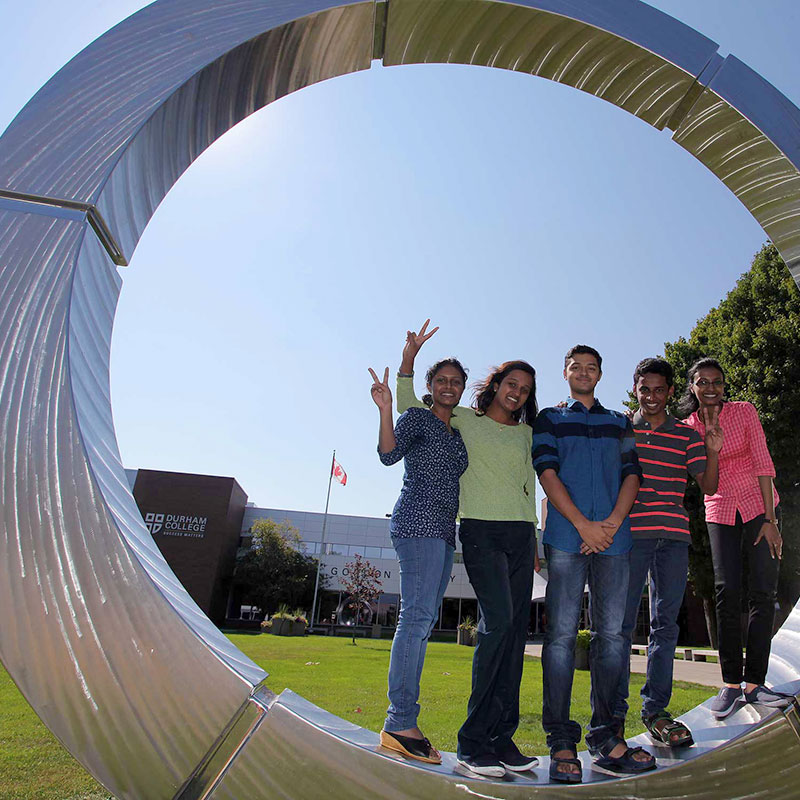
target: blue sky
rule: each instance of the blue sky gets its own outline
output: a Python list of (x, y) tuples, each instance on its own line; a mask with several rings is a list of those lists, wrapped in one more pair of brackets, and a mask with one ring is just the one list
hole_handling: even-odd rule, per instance
[[(369, 396), (368, 366), (397, 368), (405, 331), (430, 316), (442, 329), (421, 353), (421, 368), (444, 355), (457, 354), (478, 379), (491, 364), (524, 357), (537, 367), (539, 405), (556, 403), (563, 395), (562, 353), (577, 341), (596, 345), (606, 360), (598, 394), (605, 405), (620, 407), (636, 362), (681, 335), (728, 291), (766, 238), (762, 230), (722, 184), (662, 133), (596, 98), (530, 76), (482, 68), (432, 65), (385, 68), (316, 84), (277, 102), (237, 126), (197, 160), (162, 203), (126, 270), (113, 341), (112, 392), (118, 438), (125, 465), (234, 476), (257, 505), (322, 511), (332, 448), (349, 475), (348, 486), (332, 490), (331, 511), (380, 516), (391, 510), (401, 482), (401, 467), (383, 468), (375, 455), (378, 416)], [(36, 90), (72, 55), (144, 3), (127, 0), (64, 3), (36, 0), (21, 4), (0, 0), (1, 130)], [(800, 64), (795, 37), (800, 21), (796, 0), (661, 0), (652, 4), (719, 42), (721, 54), (734, 53), (800, 105)]]

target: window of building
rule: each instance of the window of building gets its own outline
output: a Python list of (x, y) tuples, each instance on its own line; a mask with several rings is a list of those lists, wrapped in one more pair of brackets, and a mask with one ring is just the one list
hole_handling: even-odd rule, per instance
[(459, 616), (459, 598), (446, 598), (443, 599), (441, 611), (441, 619), (440, 628), (443, 630), (454, 630), (457, 628)]
[(459, 623), (463, 621), (465, 617), (469, 616), (476, 621), (478, 620), (478, 605), (476, 599), (462, 599), (460, 611)]
[(396, 626), (400, 599), (398, 594), (382, 594), (379, 598), (377, 605), (377, 609), (374, 621), (379, 624), (391, 627)]

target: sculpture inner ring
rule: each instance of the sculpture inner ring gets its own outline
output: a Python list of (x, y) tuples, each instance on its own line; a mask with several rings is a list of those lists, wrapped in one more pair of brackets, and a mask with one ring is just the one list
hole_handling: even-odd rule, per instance
[[(110, 335), (120, 284), (115, 265), (126, 263), (160, 201), (198, 155), (236, 123), (273, 100), (315, 82), (369, 67), (375, 58), (385, 65), (438, 62), (465, 63), (522, 71), (589, 92), (663, 130), (719, 177), (757, 219), (800, 281), (800, 110), (733, 55), (723, 59), (710, 39), (637, 0), (274, 0), (157, 0), (102, 36), (59, 71), (24, 108), (0, 139), (0, 423), (3, 443), (0, 601), (11, 613), (0, 630), (0, 657), (43, 721), (100, 782), (120, 798), (352, 797), (458, 797), (474, 792), (505, 798), (575, 794), (618, 798), (619, 782), (602, 780), (567, 789), (545, 786), (539, 776), (484, 784), (454, 772), (452, 755), (441, 767), (408, 766), (377, 751), (377, 735), (335, 718), (287, 691), (277, 698), (264, 686), (266, 675), (214, 628), (173, 576), (145, 528), (126, 481), (113, 429), (108, 380)], [(794, 797), (800, 776), (800, 719), (794, 710), (715, 724), (703, 705), (686, 715), (701, 744), (668, 768), (625, 781), (625, 793), (640, 798), (738, 796), (769, 790), (771, 798)], [(800, 690), (800, 611), (796, 608), (774, 640), (770, 681)]]

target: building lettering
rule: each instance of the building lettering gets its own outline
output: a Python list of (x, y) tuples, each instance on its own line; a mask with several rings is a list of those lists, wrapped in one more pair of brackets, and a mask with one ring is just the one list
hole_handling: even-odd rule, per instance
[(148, 512), (145, 515), (145, 523), (152, 536), (159, 533), (164, 536), (180, 536), (194, 538), (204, 538), (208, 518), (192, 515), (183, 515)]

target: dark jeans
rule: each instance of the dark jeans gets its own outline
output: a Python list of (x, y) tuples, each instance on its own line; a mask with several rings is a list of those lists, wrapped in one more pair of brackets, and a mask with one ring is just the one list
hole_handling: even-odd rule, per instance
[[(677, 620), (685, 592), (688, 568), (688, 542), (663, 538), (649, 539), (635, 539), (630, 554), (629, 587), (626, 610), (622, 630), (626, 651), (630, 653), (632, 634), (635, 628), (643, 591), (649, 572), (650, 576), (650, 626), (646, 681), (641, 690), (643, 718), (667, 709), (671, 698), (674, 656), (679, 630)], [(628, 710), (630, 661), (628, 657), (621, 677), (614, 707), (614, 717), (624, 719)]]
[(481, 614), (472, 669), (472, 689), (468, 704), (467, 717), (458, 733), (458, 756), (462, 758), (503, 751), (515, 733), (519, 722), (519, 693), (530, 612), (536, 539), (533, 523), (463, 519), (460, 526), (464, 565), (477, 597)]
[(547, 627), (542, 656), (543, 680), (543, 711), (542, 720), (551, 752), (564, 749), (575, 749), (581, 737), (581, 726), (570, 718), (570, 706), (574, 669), (574, 653), (584, 589), (588, 579), (590, 597), (591, 636), (590, 653), (592, 714), (586, 740), (590, 750), (595, 751), (617, 732), (613, 715), (613, 706), (619, 681), (630, 652), (624, 646), (622, 627), (628, 588), (629, 553), (613, 555), (569, 553), (545, 544), (548, 573), (546, 596)]
[[(744, 523), (738, 513), (733, 526), (707, 522), (714, 568), (719, 652), (723, 682), (737, 684), (743, 681), (762, 685), (766, 677), (770, 653), (780, 561), (771, 557), (768, 542), (764, 539), (753, 546), (764, 520), (764, 514)], [(747, 561), (748, 593), (748, 608), (749, 614), (746, 638), (747, 658), (744, 664), (741, 620), (742, 600), (741, 596), (743, 561)]]

